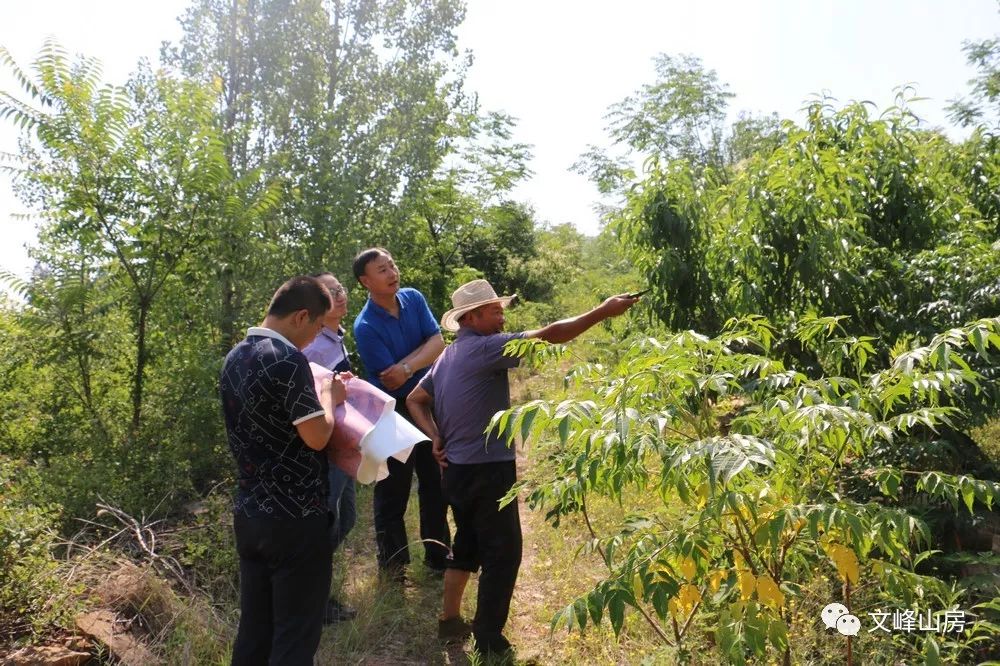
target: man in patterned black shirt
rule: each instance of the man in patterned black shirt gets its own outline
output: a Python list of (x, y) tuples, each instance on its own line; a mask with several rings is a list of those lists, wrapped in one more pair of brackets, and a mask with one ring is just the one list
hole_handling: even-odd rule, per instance
[(323, 451), (332, 432), (335, 406), (345, 400), (344, 380), (350, 378), (349, 372), (326, 381), (317, 397), (309, 365), (301, 350), (315, 338), (332, 303), (328, 289), (317, 279), (303, 276), (290, 279), (276, 291), (261, 327), (250, 327), (245, 338), (229, 352), (221, 372), (220, 387), (229, 446), (237, 462), (238, 488), (234, 504), (234, 528), (240, 564), (241, 617), (231, 659), (234, 665), (254, 664), (311, 665), (320, 640), (324, 608), (330, 584), (332, 551), (328, 536), (327, 487), (328, 462)]

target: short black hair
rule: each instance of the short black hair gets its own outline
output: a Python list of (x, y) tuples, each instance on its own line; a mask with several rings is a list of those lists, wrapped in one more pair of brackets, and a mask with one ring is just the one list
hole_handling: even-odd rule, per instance
[(360, 277), (364, 275), (367, 265), (381, 255), (392, 256), (387, 250), (381, 247), (373, 247), (362, 251), (355, 258), (352, 265), (352, 268), (355, 278), (360, 281)]
[(266, 315), (281, 318), (303, 309), (307, 310), (311, 319), (323, 317), (332, 307), (329, 291), (317, 278), (304, 275), (291, 278), (277, 289), (268, 307)]

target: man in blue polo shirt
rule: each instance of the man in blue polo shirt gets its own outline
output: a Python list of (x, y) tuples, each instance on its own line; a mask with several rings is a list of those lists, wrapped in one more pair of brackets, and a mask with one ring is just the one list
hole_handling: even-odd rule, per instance
[[(443, 608), (439, 621), (439, 639), (462, 640), (472, 631), (478, 648), (484, 655), (510, 659), (511, 647), (503, 633), (521, 560), (521, 531), (516, 500), (501, 509), (498, 504), (516, 481), (515, 453), (497, 433), (484, 434), (494, 413), (510, 408), (508, 369), (518, 366), (520, 358), (502, 355), (505, 344), (513, 339), (536, 337), (554, 343), (570, 341), (599, 322), (626, 312), (639, 298), (626, 295), (611, 297), (587, 313), (553, 323), (541, 329), (517, 333), (503, 333), (505, 309), (513, 297), (499, 297), (486, 280), (475, 280), (460, 287), (452, 296), (453, 308), (442, 316), (442, 326), (459, 334), (407, 398), (408, 406), (418, 426), (432, 439), (434, 452), (444, 470), (444, 490), (456, 524), (453, 552), (445, 574)], [(471, 628), (460, 616), (461, 599), (470, 574), (481, 569), (476, 612)]]
[[(437, 324), (422, 294), (413, 288), (400, 288), (400, 274), (390, 254), (382, 248), (371, 248), (360, 253), (353, 262), (354, 275), (369, 293), (369, 298), (354, 322), (355, 343), (370, 382), (396, 399), (396, 412), (411, 421), (405, 398), (445, 347)], [(433, 571), (443, 573), (450, 544), (450, 533), (446, 518), (447, 506), (442, 496), (440, 472), (428, 441), (416, 444), (406, 464), (391, 458), (387, 461), (389, 476), (376, 484), (374, 491), (374, 521), (379, 569), (390, 580), (401, 581), (410, 558), (404, 517), (409, 497), (413, 473), (417, 474), (421, 540), (424, 544), (425, 564)]]
[(332, 551), (328, 534), (327, 489), (327, 459), (323, 451), (333, 430), (335, 406), (345, 400), (346, 390), (342, 378), (350, 378), (349, 373), (326, 380), (318, 397), (308, 363), (300, 350), (310, 343), (323, 325), (323, 316), (331, 307), (330, 293), (317, 279), (301, 275), (286, 282), (275, 292), (262, 325), (248, 329), (246, 338), (235, 346), (226, 357), (220, 377), (220, 390), (229, 446), (237, 464), (238, 489), (234, 500), (234, 529), (240, 565), (240, 619), (232, 657), (233, 665), (268, 664), (311, 665), (320, 640), (324, 607), (330, 584)]

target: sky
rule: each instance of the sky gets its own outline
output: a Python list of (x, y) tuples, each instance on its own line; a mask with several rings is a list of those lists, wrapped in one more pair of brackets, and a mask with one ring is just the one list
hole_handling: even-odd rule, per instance
[[(652, 60), (658, 53), (698, 55), (737, 96), (731, 101), (731, 114), (777, 112), (781, 117), (801, 120), (800, 108), (815, 94), (827, 93), (840, 101), (871, 100), (881, 108), (892, 105), (897, 87), (912, 83), (923, 98), (913, 109), (930, 125), (942, 127), (957, 139), (962, 133), (949, 126), (944, 106), (968, 90), (967, 82), (974, 74), (962, 51), (962, 42), (1000, 35), (998, 0), (754, 0), (734, 1), (604, 0), (469, 0), (466, 20), (459, 32), (460, 48), (472, 50), (475, 60), (467, 78), (467, 88), (477, 92), (483, 109), (504, 111), (519, 119), (514, 139), (533, 145), (532, 178), (514, 191), (514, 198), (532, 204), (540, 221), (555, 224), (570, 222), (586, 233), (598, 232), (597, 191), (586, 178), (568, 170), (589, 145), (608, 146), (604, 116), (608, 107), (654, 80)], [(161, 42), (180, 39), (179, 17), (188, 0), (35, 0), (28, 2), (0, 0), (0, 43), (26, 68), (50, 35), (70, 51), (101, 59), (107, 83), (122, 83), (142, 56), (156, 61)], [(26, 276), (31, 266), (24, 246), (35, 239), (34, 223), (11, 216), (27, 212), (10, 191), (9, 178), (0, 172), (0, 269)], [(16, 151), (17, 129), (0, 119), (0, 151)], [(5, 69), (0, 75), (0, 90), (18, 90)]]

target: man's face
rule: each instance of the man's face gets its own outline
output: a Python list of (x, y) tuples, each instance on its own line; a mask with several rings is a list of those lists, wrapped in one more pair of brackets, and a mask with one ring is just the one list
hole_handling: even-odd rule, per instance
[(373, 295), (393, 295), (398, 291), (400, 274), (398, 268), (390, 255), (381, 254), (366, 265), (364, 275), (359, 279), (364, 287)]
[(348, 298), (345, 289), (337, 279), (331, 276), (323, 276), (320, 280), (327, 288), (331, 296), (332, 307), (327, 313), (324, 319), (324, 323), (328, 328), (335, 329), (339, 326), (342, 319), (347, 314)]
[(493, 303), (478, 308), (469, 313), (469, 319), (471, 327), (479, 333), (485, 335), (489, 335), (502, 332), (504, 329), (505, 320), (503, 307), (498, 303)]

